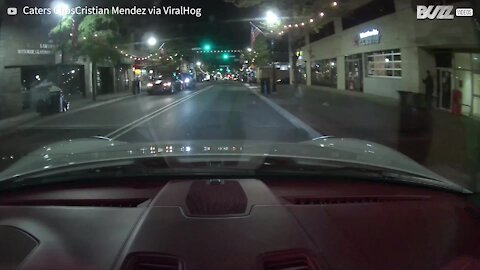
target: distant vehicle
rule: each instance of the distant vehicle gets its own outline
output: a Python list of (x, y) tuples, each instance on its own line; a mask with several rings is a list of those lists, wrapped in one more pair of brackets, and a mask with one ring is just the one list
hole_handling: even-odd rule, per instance
[(181, 80), (176, 76), (159, 76), (161, 77), (156, 77), (151, 80), (147, 83), (147, 93), (151, 95), (153, 94), (170, 93), (172, 94), (182, 90), (183, 88), (183, 84)]
[(195, 80), (191, 74), (190, 74), (185, 73), (180, 75), (183, 85), (183, 89), (195, 89), (196, 85), (196, 81)]

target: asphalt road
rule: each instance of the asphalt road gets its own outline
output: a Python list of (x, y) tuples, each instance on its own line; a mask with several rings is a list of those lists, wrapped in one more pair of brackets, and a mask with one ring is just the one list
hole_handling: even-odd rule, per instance
[(96, 136), (106, 136), (119, 141), (136, 142), (159, 142), (167, 140), (248, 140), (276, 142), (295, 142), (309, 140), (318, 135), (313, 131), (283, 110), (263, 99), (238, 82), (213, 82), (202, 86), (194, 91), (184, 91), (171, 95), (147, 95), (133, 96), (123, 100), (85, 110), (68, 112), (60, 115), (48, 116), (38, 121), (19, 127), (16, 131), (0, 137), (0, 170), (4, 169), (23, 156), (36, 149), (58, 141)]

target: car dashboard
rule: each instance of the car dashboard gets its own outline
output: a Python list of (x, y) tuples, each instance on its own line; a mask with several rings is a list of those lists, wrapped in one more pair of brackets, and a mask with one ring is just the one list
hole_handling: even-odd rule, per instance
[(234, 178), (218, 179), (203, 178), (163, 180), (127, 179), (112, 181), (63, 183), (5, 192), (0, 196), (0, 269), (123, 269), (127, 270), (206, 269), (473, 269), (480, 269), (480, 210), (463, 195), (414, 186), (353, 181), (333, 181), (313, 179), (238, 179)]

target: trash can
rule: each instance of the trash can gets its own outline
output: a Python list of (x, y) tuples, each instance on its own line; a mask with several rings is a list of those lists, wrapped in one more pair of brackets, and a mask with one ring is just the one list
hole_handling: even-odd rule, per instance
[(268, 78), (261, 78), (260, 81), (261, 87), (260, 85), (261, 89), (261, 93), (264, 94), (270, 94), (270, 79)]

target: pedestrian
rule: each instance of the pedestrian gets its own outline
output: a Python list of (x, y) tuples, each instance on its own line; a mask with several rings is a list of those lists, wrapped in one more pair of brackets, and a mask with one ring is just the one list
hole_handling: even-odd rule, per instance
[(423, 78), (423, 82), (425, 85), (425, 100), (427, 108), (431, 108), (432, 105), (434, 85), (433, 84), (433, 78), (429, 70), (426, 71), (427, 76), (424, 80)]

